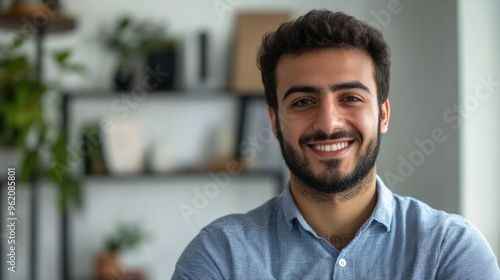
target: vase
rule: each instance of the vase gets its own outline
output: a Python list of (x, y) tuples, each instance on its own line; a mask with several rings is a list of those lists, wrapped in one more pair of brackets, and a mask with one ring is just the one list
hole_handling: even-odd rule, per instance
[(102, 280), (115, 279), (116, 276), (121, 274), (123, 269), (121, 265), (119, 260), (119, 256), (117, 252), (104, 252), (96, 256), (95, 263), (95, 275), (97, 279)]
[(114, 78), (115, 86), (115, 90), (120, 91), (127, 91), (131, 89), (133, 80), (134, 80), (134, 75), (133, 68), (121, 64), (117, 67)]

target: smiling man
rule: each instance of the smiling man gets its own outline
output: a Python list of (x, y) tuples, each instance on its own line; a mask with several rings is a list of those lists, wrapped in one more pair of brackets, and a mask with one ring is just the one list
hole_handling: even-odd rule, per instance
[(387, 131), (389, 116), (389, 104), (386, 98), (379, 107), (373, 62), (367, 52), (354, 48), (331, 48), (316, 50), (299, 55), (285, 55), (280, 59), (276, 68), (277, 94), (278, 108), (268, 108), (273, 128), (281, 145), (284, 158), (290, 170), (291, 183), (291, 193), (303, 217), (316, 233), (332, 243), (339, 250), (343, 249), (354, 237), (357, 231), (372, 213), (376, 203), (376, 184), (375, 163), (379, 148), (380, 134)]
[(379, 31), (343, 13), (313, 10), (305, 15), (283, 25), (276, 31), (265, 36), (258, 57), (273, 130), (280, 144), (283, 156), (290, 170), (290, 184), (283, 193), (248, 213), (227, 216), (215, 221), (203, 229), (188, 246), (177, 263), (173, 279), (500, 279), (500, 273), (495, 256), (483, 236), (470, 222), (459, 216), (436, 210), (417, 200), (393, 194), (376, 174), (376, 159), (379, 151), (381, 135), (388, 131), (390, 108), (388, 99), (390, 70), (389, 50)]

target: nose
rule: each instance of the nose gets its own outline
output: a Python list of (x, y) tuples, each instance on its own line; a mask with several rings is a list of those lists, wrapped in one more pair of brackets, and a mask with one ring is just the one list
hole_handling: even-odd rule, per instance
[(331, 99), (327, 98), (327, 99), (322, 101), (322, 102), (318, 108), (315, 121), (312, 128), (316, 131), (320, 131), (328, 135), (330, 135), (335, 132), (339, 130), (343, 127), (345, 121), (342, 115), (342, 111), (340, 107)]

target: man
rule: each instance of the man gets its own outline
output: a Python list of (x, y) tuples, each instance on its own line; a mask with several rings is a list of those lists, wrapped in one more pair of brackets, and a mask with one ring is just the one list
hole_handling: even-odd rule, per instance
[(484, 237), (472, 224), (461, 217), (436, 210), (417, 200), (393, 194), (376, 174), (376, 158), (379, 150), (380, 136), (388, 130), (390, 108), (388, 99), (390, 70), (389, 51), (380, 32), (348, 15), (321, 10), (314, 10), (299, 18), (283, 25), (275, 32), (265, 36), (258, 57), (273, 130), (280, 144), (283, 156), (290, 170), (290, 185), (283, 193), (248, 213), (223, 217), (205, 227), (188, 246), (177, 263), (173, 279), (500, 279), (500, 272), (496, 258)]

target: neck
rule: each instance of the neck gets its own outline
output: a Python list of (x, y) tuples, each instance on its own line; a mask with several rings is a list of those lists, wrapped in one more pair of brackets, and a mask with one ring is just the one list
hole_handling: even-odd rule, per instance
[(291, 193), (298, 208), (304, 218), (307, 222), (319, 236), (323, 237), (340, 250), (348, 244), (354, 237), (356, 233), (363, 224), (370, 216), (374, 209), (377, 201), (376, 188), (376, 173), (375, 166), (368, 175), (355, 186), (346, 192), (335, 194), (323, 194), (320, 196), (311, 193), (311, 188), (298, 183), (297, 178), (291, 175)]

